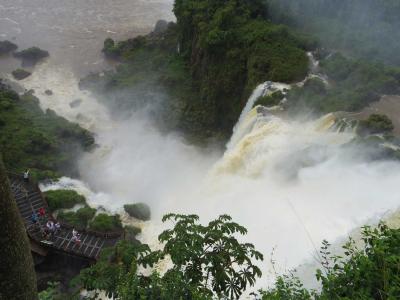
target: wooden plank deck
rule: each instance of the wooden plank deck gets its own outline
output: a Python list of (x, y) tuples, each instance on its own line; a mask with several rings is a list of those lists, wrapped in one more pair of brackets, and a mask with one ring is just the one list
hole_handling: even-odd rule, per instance
[[(109, 237), (104, 235), (87, 231), (80, 231), (80, 243), (72, 242), (72, 229), (62, 226), (58, 232), (46, 240), (43, 236), (43, 230), (48, 219), (56, 221), (48, 211), (47, 203), (38, 187), (33, 184), (24, 182), (21, 176), (10, 176), (11, 189), (18, 207), (22, 219), (23, 219), (28, 236), (43, 247), (53, 250), (64, 252), (73, 255), (93, 260), (97, 260), (102, 249), (105, 245), (110, 246), (115, 244), (120, 240), (122, 235)], [(41, 208), (45, 208), (46, 212), (45, 218), (40, 218), (39, 224), (33, 224), (31, 218), (32, 214)]]

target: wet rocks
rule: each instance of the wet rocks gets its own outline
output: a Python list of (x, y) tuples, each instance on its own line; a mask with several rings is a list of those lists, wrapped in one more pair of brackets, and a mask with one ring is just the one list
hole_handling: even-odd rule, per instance
[(22, 60), (23, 65), (34, 65), (40, 61), (41, 60), (49, 56), (49, 52), (41, 49), (37, 47), (31, 47), (18, 52), (14, 52), (14, 57), (18, 58)]
[(143, 203), (137, 203), (135, 204), (130, 204), (124, 205), (124, 209), (130, 216), (135, 218), (141, 220), (145, 221), (150, 220), (151, 214), (150, 208), (147, 204)]
[(79, 107), (82, 102), (82, 99), (77, 99), (73, 101), (69, 104), (71, 108), (74, 108)]
[(156, 35), (164, 33), (168, 28), (169, 24), (167, 21), (163, 20), (158, 20), (152, 33)]
[(4, 55), (14, 51), (18, 48), (18, 46), (11, 42), (7, 40), (3, 40), (5, 41), (0, 41), (0, 55)]
[(23, 69), (17, 69), (12, 72), (13, 77), (18, 80), (22, 80), (30, 76), (31, 74), (31, 73)]

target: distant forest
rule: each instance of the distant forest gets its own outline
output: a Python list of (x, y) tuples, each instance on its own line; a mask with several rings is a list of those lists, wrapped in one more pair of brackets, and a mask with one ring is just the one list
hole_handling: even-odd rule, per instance
[(393, 65), (400, 66), (400, 21), (400, 1), (396, 0), (350, 0), (346, 1), (340, 0), (269, 0), (269, 14), (272, 20), (280, 23), (284, 23), (290, 26), (309, 33), (313, 33), (319, 38), (322, 45), (326, 47), (336, 49), (360, 58), (376, 60)]

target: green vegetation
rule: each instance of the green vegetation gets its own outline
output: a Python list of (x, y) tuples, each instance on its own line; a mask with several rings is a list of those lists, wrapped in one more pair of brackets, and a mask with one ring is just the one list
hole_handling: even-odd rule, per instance
[(18, 58), (22, 59), (24, 62), (28, 62), (34, 64), (40, 61), (40, 60), (49, 56), (49, 52), (48, 52), (37, 47), (31, 47), (18, 52), (15, 52), (14, 55), (17, 59)]
[[(97, 264), (87, 269), (82, 270), (80, 275), (73, 282), (89, 290), (105, 290), (108, 295), (123, 300), (134, 299), (238, 299), (248, 286), (253, 286), (257, 277), (261, 277), (261, 271), (253, 263), (264, 258), (251, 244), (241, 244), (236, 239), (236, 234), (246, 234), (246, 229), (235, 223), (227, 216), (222, 216), (205, 226), (198, 224), (198, 217), (194, 215), (187, 216), (171, 214), (164, 217), (163, 221), (174, 221), (174, 227), (160, 234), (159, 241), (165, 246), (159, 251), (152, 251), (148, 245), (122, 241), (113, 248), (106, 249)], [(292, 274), (279, 276), (273, 288), (259, 291), (263, 300), (291, 300), (370, 299), (398, 299), (400, 295), (400, 251), (400, 229), (393, 229), (381, 222), (377, 227), (364, 226), (362, 230), (362, 244), (350, 239), (343, 247), (343, 255), (332, 255), (329, 242), (324, 241), (319, 254), (321, 269), (316, 270), (316, 278), (321, 284), (321, 290), (307, 290), (300, 280)], [(151, 267), (167, 256), (171, 258), (172, 266), (163, 276), (154, 271), (148, 276), (138, 272), (139, 267)]]
[(57, 218), (58, 220), (80, 229), (86, 229), (90, 220), (92, 220), (96, 213), (96, 209), (86, 206), (84, 207), (79, 209), (75, 212), (66, 212), (62, 211), (58, 213)]
[(108, 215), (104, 213), (99, 213), (101, 214), (96, 215), (94, 219), (93, 220), (89, 222), (89, 229), (91, 230), (103, 232), (110, 232), (122, 230), (122, 226), (121, 222), (120, 217), (119, 215)]
[(5, 41), (0, 41), (0, 55), (4, 55), (16, 50), (18, 47), (18, 46), (11, 42), (7, 40), (3, 40)]
[(124, 205), (124, 209), (130, 216), (140, 220), (144, 220), (145, 221), (150, 220), (151, 214), (150, 208), (147, 204), (143, 203), (137, 203), (135, 204), (130, 204)]
[(110, 39), (105, 40), (103, 51), (106, 56), (118, 59), (123, 62), (115, 72), (108, 72), (104, 78), (92, 76), (82, 82), (82, 86), (91, 87), (94, 81), (100, 80), (109, 103), (123, 112), (142, 107), (149, 103), (161, 104), (161, 113), (157, 111), (156, 118), (165, 130), (179, 129), (198, 139), (214, 137), (228, 136), (253, 88), (258, 84), (267, 80), (293, 82), (304, 78), (308, 69), (308, 60), (304, 50), (315, 47), (315, 43), (290, 31), (287, 27), (273, 24), (267, 20), (268, 15), (262, 0), (244, 1), (177, 0), (174, 6), (174, 12), (177, 18), (177, 24), (169, 24), (166, 31), (117, 43)]
[(313, 109), (319, 113), (325, 113), (337, 111), (356, 111), (362, 109), (372, 102), (379, 100), (381, 95), (386, 94), (394, 94), (399, 93), (400, 75), (400, 69), (390, 68), (378, 63), (370, 63), (365, 61), (349, 59), (338, 53), (336, 53), (321, 60), (320, 65), (323, 72), (329, 77), (330, 85), (326, 86), (320, 79), (316, 78), (309, 79), (303, 87), (294, 87), (288, 94), (288, 105), (295, 111), (299, 110), (299, 107), (305, 106)]
[(70, 209), (74, 207), (75, 205), (80, 204), (85, 204), (86, 202), (85, 197), (72, 190), (52, 190), (44, 193), (50, 210), (51, 211), (53, 212), (59, 209)]
[(48, 284), (48, 288), (45, 290), (40, 292), (39, 295), (39, 300), (56, 300), (67, 299), (65, 298), (61, 298), (64, 296), (60, 294), (59, 288), (59, 283), (55, 282), (49, 282)]
[(400, 58), (398, 54), (400, 51), (400, 23), (400, 8), (398, 0), (363, 0), (341, 1), (313, 0), (268, 0), (270, 16), (274, 22), (286, 24), (294, 28), (317, 36), (322, 46), (332, 49), (341, 50), (356, 57), (374, 61), (378, 60), (387, 64), (400, 66)]
[(394, 128), (393, 122), (385, 115), (375, 114), (371, 114), (366, 120), (362, 120), (359, 125), (358, 131), (361, 133), (367, 133), (371, 134), (384, 133), (384, 134), (392, 132)]
[(31, 74), (31, 73), (23, 69), (17, 69), (12, 72), (13, 77), (18, 80), (22, 80), (30, 76)]
[(400, 229), (391, 229), (381, 223), (377, 228), (365, 227), (363, 229), (362, 236), (363, 246), (358, 248), (354, 240), (350, 239), (343, 247), (344, 253), (344, 257), (330, 254), (329, 244), (325, 241), (321, 249), (321, 260), (322, 270), (317, 270), (316, 277), (322, 285), (322, 291), (306, 290), (298, 279), (292, 276), (283, 276), (278, 279), (275, 288), (263, 292), (263, 300), (287, 299), (296, 300), (319, 299), (323, 300), (334, 299), (398, 299), (400, 296), (400, 254), (399, 250), (400, 244)]
[(124, 227), (124, 240), (125, 240), (134, 245), (141, 245), (141, 243), (137, 238), (137, 234), (138, 236), (141, 232), (141, 228), (134, 226), (130, 226), (130, 225)]
[(73, 175), (77, 173), (76, 162), (76, 155), (84, 150), (88, 150), (94, 145), (94, 138), (89, 132), (76, 125), (58, 116), (53, 111), (48, 110), (44, 113), (40, 108), (37, 100), (32, 94), (28, 93), (20, 97), (8, 87), (0, 82), (0, 147), (6, 168), (17, 172), (21, 172), (27, 168), (30, 168), (33, 177), (42, 178), (52, 178), (58, 176), (58, 171), (63, 170), (64, 174)]
[[(198, 224), (198, 217), (194, 215), (188, 216), (171, 214), (164, 217), (163, 221), (175, 221), (174, 227), (163, 232), (159, 237), (160, 242), (164, 244), (164, 248), (159, 251), (151, 251), (148, 245), (135, 245), (125, 241), (119, 242), (115, 248), (104, 250), (97, 264), (87, 269), (82, 270), (80, 276), (73, 281), (91, 291), (101, 290), (106, 291), (108, 295), (122, 300), (133, 299), (226, 299), (237, 299), (249, 286), (253, 286), (257, 277), (261, 277), (261, 272), (254, 262), (263, 259), (262, 255), (254, 249), (252, 244), (242, 244), (236, 238), (237, 234), (243, 235), (247, 233), (246, 229), (234, 222), (227, 216), (222, 216), (205, 226)], [(167, 255), (171, 258), (173, 265), (163, 276), (154, 271), (149, 277), (138, 272), (139, 267), (153, 266)]]
[(285, 96), (281, 91), (277, 91), (272, 93), (271, 94), (259, 97), (254, 104), (254, 107), (258, 105), (263, 105), (261, 106), (269, 107), (279, 105)]

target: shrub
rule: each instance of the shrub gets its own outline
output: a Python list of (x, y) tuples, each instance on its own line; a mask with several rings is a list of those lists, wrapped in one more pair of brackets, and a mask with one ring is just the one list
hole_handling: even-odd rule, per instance
[(116, 47), (114, 40), (110, 38), (108, 38), (104, 41), (104, 45), (102, 51), (105, 55), (106, 57), (113, 58), (117, 58), (120, 54), (120, 53)]
[(124, 205), (124, 209), (130, 216), (140, 220), (144, 220), (145, 221), (150, 220), (151, 214), (151, 213), (150, 209), (148, 205), (143, 203), (138, 203), (134, 204), (130, 204)]
[(289, 299), (299, 300), (308, 299), (315, 299), (319, 300), (330, 299), (399, 299), (400, 291), (400, 273), (399, 269), (400, 255), (399, 249), (400, 245), (400, 229), (390, 229), (387, 225), (381, 223), (375, 228), (365, 226), (362, 231), (362, 245), (358, 247), (355, 241), (351, 239), (343, 246), (344, 256), (332, 255), (329, 242), (324, 241), (320, 251), (321, 263), (322, 270), (318, 269), (316, 273), (316, 277), (321, 283), (321, 287), (320, 291), (308, 290), (304, 288), (301, 282), (297, 278), (290, 276), (283, 276), (277, 279), (275, 288), (262, 292), (262, 300)]
[(284, 95), (281, 91), (276, 91), (271, 94), (259, 97), (256, 101), (254, 105), (254, 106), (261, 105), (267, 107), (269, 107), (279, 105), (279, 104), (285, 96)]
[(25, 61), (28, 61), (34, 63), (38, 62), (40, 60), (49, 56), (49, 52), (41, 49), (37, 47), (32, 47), (27, 49), (14, 53), (14, 56), (21, 59)]
[(72, 208), (77, 204), (85, 204), (86, 202), (85, 197), (72, 190), (51, 190), (53, 191), (48, 191), (44, 193), (50, 210), (52, 212), (58, 209), (68, 209)]
[(13, 77), (18, 80), (22, 80), (30, 76), (31, 74), (31, 73), (23, 69), (17, 69), (12, 72)]
[(109, 215), (102, 213), (95, 216), (95, 217), (89, 224), (89, 229), (102, 232), (108, 232), (120, 230), (122, 229), (122, 224), (119, 215)]
[(139, 227), (134, 226), (130, 225), (124, 227), (126, 233), (127, 233), (131, 235), (136, 236), (141, 233), (141, 228)]
[(125, 233), (125, 239), (130, 242), (136, 245), (140, 244), (140, 242), (136, 237), (137, 235), (141, 233), (141, 228), (134, 226), (129, 225), (124, 227)]
[(385, 115), (375, 114), (371, 114), (366, 120), (362, 120), (359, 125), (358, 129), (360, 134), (367, 133), (373, 134), (382, 133), (390, 133), (394, 128), (393, 122), (390, 119), (390, 118)]
[(64, 222), (77, 228), (84, 229), (87, 227), (89, 221), (94, 217), (96, 213), (96, 209), (86, 206), (84, 207), (79, 209), (75, 212), (60, 212), (57, 217), (60, 221)]

